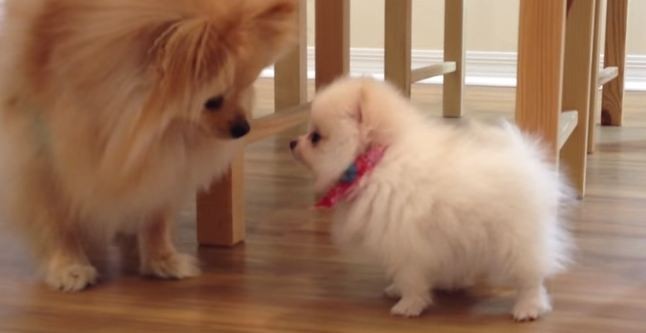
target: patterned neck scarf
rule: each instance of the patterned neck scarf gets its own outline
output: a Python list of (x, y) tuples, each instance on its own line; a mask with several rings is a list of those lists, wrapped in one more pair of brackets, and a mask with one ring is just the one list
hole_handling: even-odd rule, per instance
[(383, 157), (387, 148), (383, 146), (375, 146), (370, 148), (365, 152), (356, 158), (356, 159), (345, 171), (337, 183), (329, 189), (327, 193), (316, 203), (316, 208), (332, 208), (338, 203), (346, 199), (351, 191), (355, 189), (362, 178), (373, 170)]

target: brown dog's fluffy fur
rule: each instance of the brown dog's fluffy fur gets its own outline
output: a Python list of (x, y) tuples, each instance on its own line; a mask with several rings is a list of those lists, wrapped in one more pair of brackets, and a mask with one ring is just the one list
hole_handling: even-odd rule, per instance
[(194, 258), (177, 253), (170, 240), (169, 229), (178, 205), (224, 172), (239, 145), (234, 139), (248, 133), (247, 113), (252, 101), (252, 85), (262, 68), (272, 63), (291, 43), (295, 30), (296, 0), (7, 0), (1, 29), (0, 62), (0, 177), (3, 208), (8, 220), (22, 231), (42, 262), (46, 280), (52, 287), (68, 291), (80, 290), (95, 282), (97, 274), (86, 255), (85, 244), (103, 242), (124, 231), (136, 232), (139, 240), (142, 273), (167, 278), (182, 278), (199, 273)]

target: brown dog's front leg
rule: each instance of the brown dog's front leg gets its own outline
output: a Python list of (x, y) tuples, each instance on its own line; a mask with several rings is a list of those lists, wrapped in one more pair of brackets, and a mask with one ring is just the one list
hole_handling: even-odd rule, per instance
[(199, 275), (200, 271), (197, 259), (190, 255), (178, 253), (173, 243), (171, 234), (172, 218), (170, 214), (164, 214), (141, 226), (138, 236), (141, 263), (140, 270), (143, 275), (152, 276), (165, 279), (182, 279)]

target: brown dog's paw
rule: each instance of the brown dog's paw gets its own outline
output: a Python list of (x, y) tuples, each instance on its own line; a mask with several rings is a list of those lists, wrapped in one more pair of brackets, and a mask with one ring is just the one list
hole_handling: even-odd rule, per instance
[(141, 272), (143, 275), (166, 279), (183, 279), (197, 276), (201, 274), (198, 261), (195, 257), (186, 254), (172, 253), (174, 254), (156, 258), (151, 258), (142, 263)]
[(68, 292), (77, 292), (83, 290), (97, 282), (98, 274), (96, 270), (93, 266), (85, 264), (71, 264), (54, 267), (50, 267), (47, 272), (45, 282), (51, 287), (57, 290)]

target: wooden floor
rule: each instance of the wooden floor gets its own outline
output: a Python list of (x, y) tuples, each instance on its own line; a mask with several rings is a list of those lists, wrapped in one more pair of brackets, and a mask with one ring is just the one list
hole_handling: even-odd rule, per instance
[[(603, 128), (598, 152), (589, 159), (589, 195), (576, 210), (572, 227), (578, 242), (577, 264), (549, 284), (556, 311), (536, 323), (514, 324), (508, 315), (513, 300), (507, 291), (476, 291), (470, 294), (438, 295), (436, 306), (416, 320), (390, 317), (389, 309), (393, 302), (381, 296), (384, 280), (377, 266), (338, 251), (329, 243), (329, 218), (311, 210), (313, 195), (307, 173), (291, 160), (286, 148), (289, 135), (264, 141), (248, 148), (247, 190), (248, 242), (234, 249), (196, 249), (192, 209), (188, 209), (181, 217), (178, 236), (181, 248), (189, 252), (197, 252), (204, 264), (205, 274), (200, 278), (179, 282), (145, 280), (133, 273), (134, 260), (113, 254), (100, 262), (103, 278), (100, 285), (84, 293), (71, 295), (50, 291), (35, 276), (32, 264), (12, 235), (4, 230), (0, 235), (0, 332), (371, 332), (641, 332), (646, 332), (646, 93), (628, 93), (626, 97), (626, 128)], [(466, 104), (469, 116), (478, 117), (510, 116), (513, 105), (513, 90), (468, 87)], [(414, 88), (414, 100), (437, 116), (442, 98), (438, 86)], [(270, 82), (262, 81), (259, 85), (260, 112), (266, 112), (271, 104)]]

